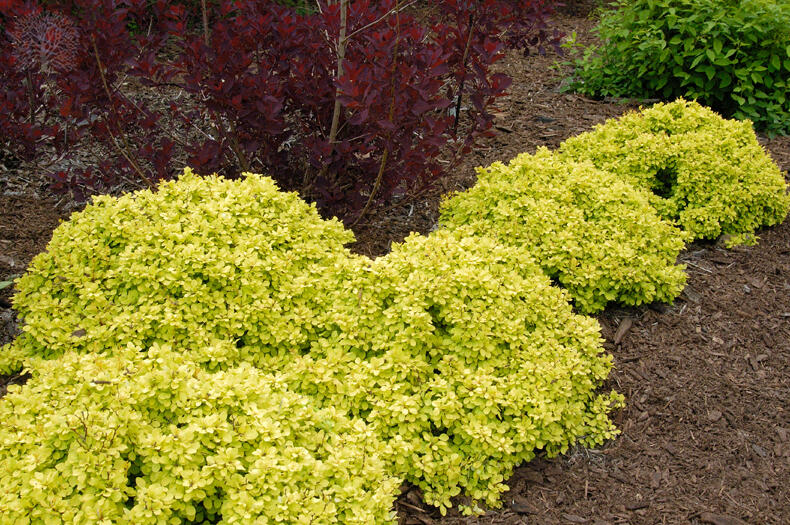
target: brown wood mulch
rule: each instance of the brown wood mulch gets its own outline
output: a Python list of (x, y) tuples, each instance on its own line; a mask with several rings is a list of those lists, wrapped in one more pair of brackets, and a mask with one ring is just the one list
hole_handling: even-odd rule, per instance
[[(761, 232), (759, 246), (727, 250), (714, 243), (693, 244), (681, 256), (689, 275), (688, 288), (670, 307), (630, 309), (611, 308), (599, 316), (607, 350), (614, 355), (615, 365), (609, 384), (627, 396), (627, 406), (615, 416), (622, 435), (598, 450), (577, 449), (557, 459), (539, 458), (517, 469), (509, 484), (512, 490), (503, 496), (504, 507), (470, 519), (451, 512), (445, 517), (423, 504), (416, 489), (407, 490), (396, 503), (400, 524), (627, 524), (702, 523), (717, 525), (790, 523), (790, 244), (790, 222)], [(486, 140), (440, 187), (412, 204), (389, 213), (357, 232), (357, 252), (378, 256), (412, 231), (426, 233), (435, 226), (440, 195), (470, 187), (475, 182), (474, 167), (535, 150), (539, 146), (556, 147), (562, 140), (638, 106), (638, 102), (614, 100), (597, 101), (558, 90), (569, 68), (557, 64), (565, 60), (550, 51), (542, 56), (510, 55), (499, 67), (515, 78), (509, 95), (498, 104), (496, 137)], [(21, 273), (32, 257), (44, 248), (54, 227), (68, 214), (39, 185), (26, 192), (8, 181), (20, 179), (9, 169), (0, 179), (0, 281)], [(554, 24), (567, 34), (576, 31), (580, 42), (590, 42), (594, 19), (571, 9), (558, 16)], [(14, 332), (14, 319), (9, 304), (10, 289), (0, 291), (0, 343), (9, 342)], [(790, 166), (790, 136), (762, 141), (785, 172)], [(0, 378), (0, 395), (8, 382), (19, 378)]]

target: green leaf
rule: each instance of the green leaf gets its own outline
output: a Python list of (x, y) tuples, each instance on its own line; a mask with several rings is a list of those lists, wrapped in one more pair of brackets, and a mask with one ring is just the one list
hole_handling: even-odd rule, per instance
[(13, 281), (0, 281), (0, 290), (4, 289), (13, 285)]
[(705, 56), (704, 54), (699, 54), (692, 62), (690, 66), (691, 69), (694, 69)]

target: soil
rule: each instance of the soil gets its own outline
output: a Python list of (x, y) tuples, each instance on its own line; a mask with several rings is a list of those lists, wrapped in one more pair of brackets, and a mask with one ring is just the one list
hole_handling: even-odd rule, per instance
[[(688, 287), (673, 305), (634, 309), (611, 308), (599, 316), (606, 347), (616, 361), (608, 386), (626, 395), (628, 405), (615, 415), (621, 435), (598, 450), (576, 449), (557, 459), (538, 458), (516, 470), (502, 508), (471, 519), (451, 512), (445, 517), (421, 502), (418, 489), (406, 490), (396, 503), (400, 524), (622, 524), (707, 523), (715, 525), (790, 523), (790, 324), (790, 220), (781, 225), (761, 232), (759, 246), (727, 250), (715, 243), (692, 244), (681, 256), (689, 275)], [(510, 159), (520, 152), (533, 152), (538, 146), (555, 147), (566, 138), (639, 106), (639, 100), (595, 100), (559, 91), (570, 68), (558, 64), (566, 59), (549, 50), (545, 55), (509, 55), (498, 67), (515, 79), (509, 95), (497, 105), (497, 136), (487, 140), (441, 185), (410, 205), (385, 214), (357, 233), (356, 251), (375, 257), (412, 232), (428, 233), (436, 224), (439, 199), (447, 192), (464, 190), (475, 183), (474, 167)], [(48, 193), (42, 178), (23, 166), (5, 169), (0, 180), (0, 282), (21, 273), (34, 255), (44, 249), (52, 231), (71, 209)], [(579, 42), (590, 43), (594, 21), (585, 2), (572, 2), (555, 20), (555, 26), (568, 35), (575, 31)], [(0, 344), (10, 341), (17, 329), (10, 305), (11, 288), (0, 290)], [(790, 168), (790, 137), (760, 140), (785, 172)], [(7, 385), (22, 378), (0, 378), (0, 396)]]

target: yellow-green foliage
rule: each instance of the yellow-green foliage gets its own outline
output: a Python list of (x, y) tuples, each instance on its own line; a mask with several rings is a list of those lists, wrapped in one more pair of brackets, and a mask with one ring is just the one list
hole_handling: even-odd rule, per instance
[(602, 351), (598, 325), (595, 320), (572, 313), (566, 294), (551, 283), (529, 256), (519, 250), (499, 246), (492, 239), (472, 237), (471, 232), (442, 231), (429, 237), (411, 236), (391, 253), (370, 263), (352, 289), (360, 292), (343, 295), (350, 304), (336, 304), (343, 327), (328, 341), (318, 341), (310, 353), (281, 363), (293, 389), (309, 393), (328, 406), (342, 406), (351, 413), (365, 418), (393, 448), (393, 472), (422, 487), (427, 502), (441, 507), (450, 505), (450, 498), (460, 493), (494, 506), (514, 466), (531, 459), (539, 448), (554, 456), (578, 441), (592, 446), (613, 435), (614, 429), (606, 414), (621, 399), (614, 393), (596, 393), (612, 365)]
[[(103, 196), (57, 229), (47, 251), (38, 256), (18, 284), (16, 303), (25, 322), (24, 334), (1, 352), (0, 363), (5, 371), (25, 365), (34, 375), (29, 384), (0, 401), (0, 416), (8, 428), (0, 443), (0, 493), (9, 495), (0, 514), (15, 517), (31, 506), (102, 510), (138, 523), (157, 508), (188, 520), (192, 507), (214, 512), (210, 520), (245, 523), (260, 514), (296, 523), (325, 510), (342, 522), (385, 523), (401, 479), (423, 487), (427, 501), (445, 508), (456, 495), (495, 506), (513, 467), (542, 449), (554, 456), (575, 443), (598, 444), (616, 432), (607, 414), (622, 399), (615, 393), (597, 393), (611, 366), (594, 320), (573, 314), (565, 292), (554, 287), (527, 253), (462, 229), (412, 237), (376, 261), (350, 254), (342, 245), (354, 237), (335, 221), (324, 221), (294, 194), (279, 193), (270, 179), (252, 175), (241, 181), (197, 177), (188, 172), (179, 181), (117, 199)], [(81, 417), (87, 421), (91, 453), (80, 448)], [(304, 496), (304, 507), (275, 508)], [(269, 450), (264, 462), (255, 464), (258, 449)], [(191, 497), (177, 492), (206, 485)], [(95, 522), (88, 514), (74, 517), (75, 522)], [(112, 500), (124, 491), (135, 500)]]
[(392, 506), (400, 481), (387, 474), (383, 451), (384, 445), (360, 419), (352, 421), (334, 408), (316, 409), (311, 398), (288, 391), (282, 379), (245, 364), (215, 373), (206, 372), (188, 358), (189, 353), (154, 344), (145, 355), (132, 346), (115, 352), (113, 357), (68, 353), (56, 360), (40, 363), (36, 376), (24, 387), (12, 386), (0, 406), (0, 523), (12, 525), (31, 523), (123, 523), (136, 524), (193, 523), (318, 523), (394, 523)]
[(663, 217), (676, 221), (695, 238), (715, 238), (723, 234), (747, 236), (759, 228), (780, 223), (787, 215), (790, 201), (785, 180), (777, 166), (757, 141), (750, 121), (725, 120), (712, 111), (696, 103), (680, 99), (671, 103), (660, 103), (639, 113), (634, 112), (596, 127), (593, 131), (570, 138), (559, 148), (563, 157), (575, 160), (588, 160), (630, 182), (654, 192), (652, 203)]
[(288, 353), (309, 345), (310, 335), (324, 328), (323, 314), (332, 304), (331, 291), (351, 257), (342, 246), (354, 238), (338, 221), (325, 221), (295, 194), (280, 192), (270, 179), (252, 175), (239, 182), (215, 178), (209, 183), (188, 171), (176, 182), (164, 183), (158, 192), (144, 191), (117, 198), (102, 196), (56, 229), (46, 251), (33, 260), (27, 272), (18, 282), (14, 305), (25, 322), (23, 335), (0, 358), (0, 372), (16, 370), (28, 354), (53, 357), (68, 349), (98, 353), (110, 352), (131, 342), (146, 347), (157, 341), (204, 353), (216, 340), (237, 341), (270, 352)]
[(506, 165), (498, 162), (484, 169), (478, 169), (478, 182), (471, 190), (446, 198), (441, 207), (440, 225), (451, 229), (470, 224), (476, 235), (491, 236), (504, 243), (523, 247), (536, 258), (546, 273), (569, 291), (580, 311), (593, 312), (603, 309), (610, 300), (633, 306), (656, 301), (669, 302), (682, 291), (685, 281), (684, 267), (675, 265), (677, 255), (684, 246), (684, 236), (681, 231), (659, 218), (649, 202), (649, 192), (638, 189), (614, 175), (595, 168), (592, 164), (567, 161), (542, 147), (535, 155), (521, 154)]

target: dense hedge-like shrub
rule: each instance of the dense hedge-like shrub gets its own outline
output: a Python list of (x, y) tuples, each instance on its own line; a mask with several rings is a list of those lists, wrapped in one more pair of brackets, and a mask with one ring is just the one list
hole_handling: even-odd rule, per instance
[(178, 523), (282, 523), (394, 523), (392, 505), (401, 481), (387, 474), (380, 449), (386, 447), (360, 419), (351, 421), (334, 408), (316, 409), (311, 398), (288, 391), (282, 379), (245, 364), (212, 374), (190, 361), (188, 351), (153, 345), (144, 358), (134, 346), (116, 352), (114, 357), (70, 353), (40, 365), (37, 376), (24, 387), (12, 386), (0, 406), (0, 524), (45, 523), (118, 523), (141, 524)]
[(722, 234), (728, 234), (745, 239), (758, 228), (780, 223), (787, 215), (790, 204), (786, 182), (778, 167), (757, 141), (751, 123), (724, 119), (709, 109), (681, 99), (671, 103), (660, 103), (639, 113), (632, 112), (565, 141), (559, 150), (565, 159), (592, 161), (598, 167), (611, 172), (624, 180), (653, 191), (652, 203), (663, 218), (674, 220), (695, 238), (715, 238)]
[[(202, 353), (216, 340), (238, 341), (276, 353), (286, 353), (309, 346), (309, 335), (324, 327), (323, 313), (329, 310), (334, 282), (352, 258), (342, 246), (355, 238), (337, 220), (325, 221), (294, 193), (281, 193), (270, 179), (252, 175), (239, 183), (217, 178), (205, 183), (188, 171), (177, 183), (163, 183), (157, 192), (143, 191), (117, 198), (103, 196), (55, 230), (47, 251), (34, 258), (27, 274), (19, 280), (14, 305), (25, 322), (24, 333), (0, 359), (0, 370), (7, 372), (19, 367), (27, 354), (53, 357), (67, 349), (99, 353), (110, 352), (131, 342), (147, 347), (158, 341)], [(240, 356), (253, 359), (241, 348)]]
[(610, 300), (633, 306), (656, 301), (669, 302), (682, 291), (685, 281), (684, 267), (675, 265), (677, 255), (684, 246), (684, 234), (671, 224), (660, 219), (649, 203), (649, 192), (638, 189), (613, 174), (598, 169), (591, 164), (568, 161), (542, 147), (535, 155), (520, 154), (507, 165), (498, 162), (484, 169), (478, 169), (478, 182), (472, 189), (452, 196), (442, 203), (440, 224), (449, 228), (470, 224), (477, 235), (493, 236), (501, 242), (525, 247), (539, 262), (545, 272), (569, 291), (581, 312), (601, 311)]
[(681, 96), (696, 99), (726, 115), (742, 119), (748, 118), (769, 132), (790, 133), (790, 4), (789, 0), (628, 0), (615, 2), (616, 9), (605, 13), (598, 27), (603, 44), (589, 49), (577, 64), (577, 80), (571, 85), (574, 90), (591, 95), (675, 98)]
[(427, 237), (415, 235), (366, 267), (359, 292), (342, 296), (351, 304), (336, 306), (345, 311), (344, 326), (327, 340), (319, 341), (309, 355), (286, 362), (285, 374), (295, 378), (293, 388), (313, 393), (330, 406), (345, 406), (377, 428), (396, 452), (394, 471), (422, 488), (427, 502), (439, 506), (450, 506), (450, 497), (461, 494), (494, 506), (512, 469), (542, 449), (552, 457), (578, 441), (593, 446), (614, 433), (606, 414), (619, 398), (614, 394), (595, 393), (611, 367), (610, 357), (603, 355), (596, 321), (572, 313), (566, 293), (553, 286), (537, 265), (522, 251), (497, 245), (492, 239), (473, 237), (470, 231), (454, 232), (442, 231)]
[[(454, 496), (465, 496), (472, 509), (479, 501), (495, 506), (513, 467), (542, 450), (554, 456), (578, 441), (592, 446), (616, 432), (607, 414), (621, 399), (616, 393), (597, 393), (612, 364), (603, 351), (596, 321), (572, 313), (566, 293), (554, 286), (525, 251), (473, 237), (470, 230), (441, 231), (429, 237), (414, 236), (377, 261), (352, 255), (342, 245), (354, 237), (335, 221), (322, 221), (315, 210), (291, 194), (279, 193), (271, 180), (250, 174), (244, 181), (197, 177), (188, 172), (179, 181), (164, 184), (158, 192), (142, 192), (117, 198), (102, 197), (57, 229), (47, 251), (38, 256), (18, 284), (17, 306), (25, 322), (25, 333), (2, 352), (2, 369), (13, 370), (24, 364), (35, 376), (22, 392), (42, 406), (41, 417), (66, 422), (83, 405), (103, 429), (116, 429), (123, 439), (136, 439), (137, 407), (123, 396), (130, 415), (118, 420), (116, 402), (92, 394), (94, 374), (100, 391), (108, 380), (99, 370), (115, 370), (129, 385), (128, 397), (151, 395), (160, 403), (156, 417), (177, 425), (185, 406), (202, 406), (203, 392), (214, 392), (224, 404), (206, 404), (206, 413), (255, 415), (246, 398), (221, 398), (230, 377), (251, 377), (234, 392), (263, 391), (272, 380), (284, 386), (283, 417), (290, 417), (289, 400), (305, 395), (316, 410), (330, 410), (341, 436), (365, 432), (371, 471), (349, 487), (345, 508), (369, 480), (378, 479), (377, 457), (390, 477), (412, 481), (424, 489), (426, 501), (445, 508)], [(57, 469), (46, 440), (30, 443), (28, 468)], [(377, 505), (395, 497), (383, 488), (357, 504), (372, 502), (370, 523), (384, 520)], [(178, 370), (209, 386), (193, 394), (175, 378), (156, 376)], [(181, 448), (168, 459), (152, 460), (162, 472), (180, 471)], [(75, 492), (55, 492), (54, 500), (87, 497), (93, 488), (78, 484)], [(314, 482), (334, 489), (334, 471), (317, 469)], [(0, 457), (20, 462), (10, 439), (0, 442)], [(144, 367), (147, 379), (125, 378), (127, 368)], [(3, 491), (18, 493), (16, 478), (0, 479)], [(16, 397), (0, 400), (3, 410), (13, 411)], [(305, 430), (329, 417), (317, 415), (304, 423)], [(184, 434), (178, 446), (189, 448), (192, 434)], [(56, 369), (63, 368), (65, 386), (57, 384)], [(343, 452), (354, 462), (359, 447)], [(25, 426), (37, 415), (30, 404)], [(39, 439), (62, 439), (42, 430)], [(242, 461), (238, 475), (250, 471)], [(46, 403), (36, 396), (53, 396)]]

